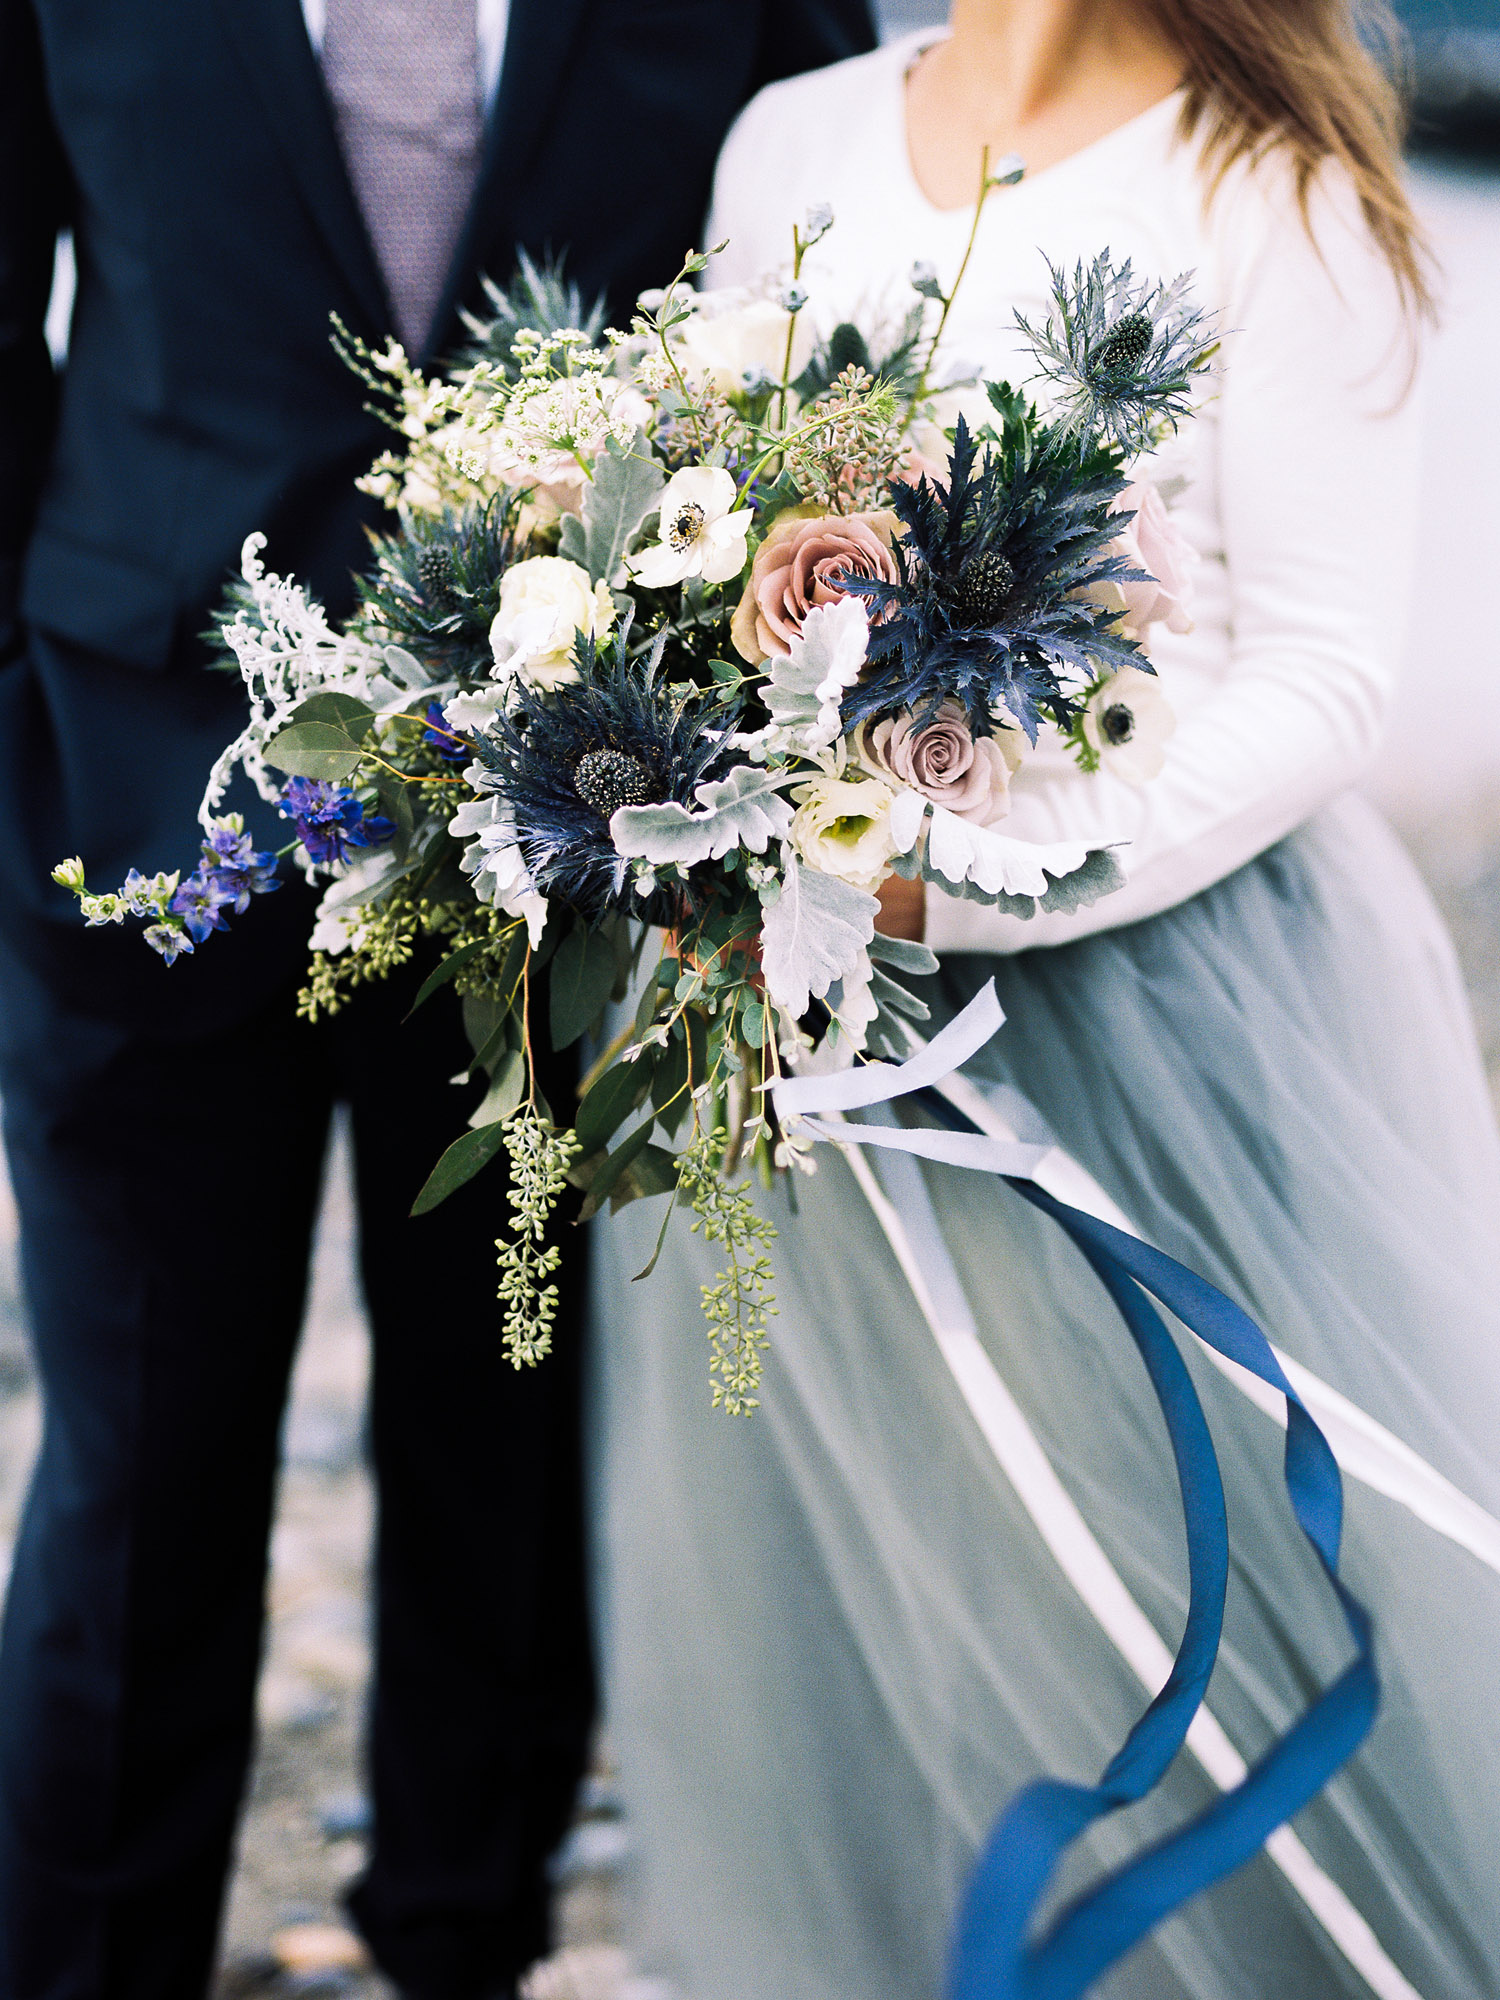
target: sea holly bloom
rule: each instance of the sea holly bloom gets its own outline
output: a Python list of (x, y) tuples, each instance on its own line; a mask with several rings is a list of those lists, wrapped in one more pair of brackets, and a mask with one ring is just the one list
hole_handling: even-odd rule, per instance
[(633, 580), (649, 589), (664, 589), (698, 576), (711, 585), (726, 582), (739, 575), (746, 561), (746, 537), (753, 518), (749, 507), (736, 508), (737, 492), (734, 478), (724, 467), (689, 466), (674, 474), (663, 491), (660, 508), (660, 540), (626, 562)]
[(314, 864), (331, 866), (346, 860), (348, 848), (372, 846), (391, 838), (395, 831), (394, 824), (380, 816), (366, 817), (360, 801), (350, 789), (321, 780), (292, 777), (282, 791), (279, 811), (294, 824), (299, 841)]
[(1139, 786), (1158, 775), (1165, 761), (1165, 745), (1175, 728), (1175, 717), (1155, 677), (1128, 667), (1106, 679), (1089, 698), (1079, 722), (1081, 737), (1100, 767)]

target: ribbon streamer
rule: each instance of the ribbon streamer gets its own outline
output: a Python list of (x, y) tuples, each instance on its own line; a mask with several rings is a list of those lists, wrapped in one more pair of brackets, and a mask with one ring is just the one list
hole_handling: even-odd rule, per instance
[[(1335, 1457), (1258, 1327), (1223, 1294), (1153, 1247), (1049, 1194), (1031, 1176), (1050, 1148), (1023, 1147), (985, 1135), (934, 1090), (940, 1064), (951, 1068), (975, 1052), (1004, 1020), (992, 982), (911, 1062), (777, 1086), (777, 1109), (822, 1137), (878, 1146), (994, 1172), (1065, 1229), (1110, 1293), (1145, 1363), (1166, 1423), (1182, 1494), (1189, 1553), (1190, 1599), (1184, 1635), (1170, 1676), (1095, 1787), (1045, 1780), (1025, 1787), (1001, 1816), (983, 1849), (963, 1903), (950, 1973), (950, 2000), (1073, 2000), (1173, 1910), (1244, 1863), (1327, 1782), (1367, 1735), (1379, 1702), (1370, 1619), (1337, 1575), (1343, 1487)], [(1354, 1661), (1244, 1778), (1202, 1814), (1107, 1876), (1067, 1906), (1034, 1942), (1027, 1933), (1064, 1850), (1097, 1818), (1144, 1796), (1159, 1782), (1188, 1734), (1217, 1656), (1228, 1554), (1221, 1479), (1202, 1408), (1181, 1356), (1151, 1304), (1153, 1296), (1212, 1348), (1286, 1397), (1285, 1479), (1293, 1511), (1335, 1591), (1356, 1649)], [(817, 1111), (869, 1107), (915, 1091), (950, 1130), (936, 1132), (820, 1125)]]

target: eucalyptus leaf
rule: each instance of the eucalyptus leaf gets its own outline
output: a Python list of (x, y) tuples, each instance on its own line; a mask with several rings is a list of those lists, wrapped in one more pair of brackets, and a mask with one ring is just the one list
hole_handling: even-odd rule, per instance
[(767, 989), (776, 1004), (795, 1019), (806, 1013), (812, 999), (825, 997), (835, 980), (845, 979), (860, 969), (872, 936), (879, 906), (875, 896), (837, 877), (806, 865), (794, 854), (789, 854), (780, 896), (764, 910), (762, 959)]
[(524, 1091), (526, 1071), (524, 1055), (519, 1049), (507, 1051), (496, 1066), (486, 1095), (469, 1119), (470, 1128), (480, 1128), (505, 1120), (519, 1105)]
[(457, 976), (460, 971), (482, 953), (492, 949), (490, 940), (480, 940), (461, 948), (444, 959), (423, 982), (405, 1018), (409, 1019), (426, 1000)]
[(648, 1118), (624, 1142), (610, 1153), (595, 1172), (589, 1184), (587, 1196), (580, 1210), (578, 1221), (587, 1221), (597, 1213), (626, 1170), (647, 1146), (655, 1119)]
[(412, 1206), (411, 1215), (416, 1216), (429, 1212), (486, 1166), (501, 1148), (503, 1140), (503, 1125), (497, 1122), (463, 1134), (448, 1147), (434, 1168)]
[(293, 712), (291, 719), (293, 725), (316, 721), (335, 725), (354, 738), (362, 736), (373, 719), (373, 711), (367, 703), (347, 693), (336, 690), (323, 690), (309, 696), (301, 702)]
[(655, 1065), (648, 1059), (655, 1051), (649, 1051), (635, 1061), (618, 1063), (599, 1077), (581, 1101), (575, 1123), (577, 1134), (586, 1155), (604, 1147), (623, 1121), (643, 1100), (651, 1084)]
[(333, 723), (311, 721), (289, 725), (267, 743), (264, 754), (266, 761), (287, 775), (337, 782), (352, 773), (362, 759), (360, 747), (343, 727)]
[(676, 1156), (660, 1145), (648, 1144), (623, 1173), (610, 1196), (610, 1213), (616, 1213), (630, 1201), (676, 1191), (679, 1176)]
[(615, 982), (616, 960), (610, 937), (579, 922), (558, 947), (550, 972), (550, 1030), (553, 1050), (562, 1050), (578, 1039), (601, 1013), (608, 1002)]

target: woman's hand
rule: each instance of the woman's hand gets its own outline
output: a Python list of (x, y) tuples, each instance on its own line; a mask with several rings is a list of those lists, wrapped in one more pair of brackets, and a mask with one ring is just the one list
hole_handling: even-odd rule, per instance
[(925, 887), (920, 879), (909, 881), (893, 874), (877, 892), (880, 908), (874, 927), (883, 934), (915, 942), (922, 941), (925, 925)]

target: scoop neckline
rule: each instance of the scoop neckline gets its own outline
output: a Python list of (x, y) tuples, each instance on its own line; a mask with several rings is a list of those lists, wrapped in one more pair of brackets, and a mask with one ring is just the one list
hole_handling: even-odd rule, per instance
[[(927, 217), (946, 222), (973, 216), (973, 202), (943, 208), (932, 201), (921, 185), (912, 158), (906, 109), (906, 80), (919, 57), (948, 37), (946, 31), (927, 28), (912, 32), (889, 45), (895, 61), (892, 78), (891, 102), (896, 126), (897, 149), (904, 178), (911, 195)], [(1167, 107), (1179, 107), (1183, 96), (1182, 85), (1089, 143), (1035, 171), (1027, 170), (1022, 180), (1006, 191), (1008, 201), (1093, 158), (1161, 116)]]

